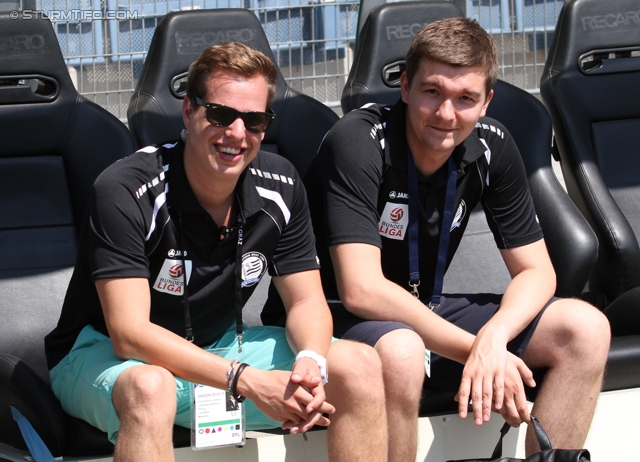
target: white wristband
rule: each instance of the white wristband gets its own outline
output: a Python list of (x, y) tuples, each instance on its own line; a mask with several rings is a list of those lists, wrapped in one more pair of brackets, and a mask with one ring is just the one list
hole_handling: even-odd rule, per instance
[(322, 379), (322, 384), (325, 385), (328, 381), (328, 377), (327, 362), (326, 358), (311, 350), (301, 350), (296, 356), (295, 361), (304, 358), (308, 358), (314, 360), (317, 364), (319, 368)]

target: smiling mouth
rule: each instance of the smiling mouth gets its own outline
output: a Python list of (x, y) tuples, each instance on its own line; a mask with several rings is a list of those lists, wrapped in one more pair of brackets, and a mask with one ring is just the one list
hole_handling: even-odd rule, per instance
[(238, 147), (223, 146), (217, 145), (217, 149), (221, 158), (226, 161), (234, 161), (239, 159), (244, 150)]
[(220, 146), (219, 145), (218, 150), (223, 153), (232, 155), (236, 155), (240, 154), (242, 150), (240, 148), (236, 148), (224, 146)]

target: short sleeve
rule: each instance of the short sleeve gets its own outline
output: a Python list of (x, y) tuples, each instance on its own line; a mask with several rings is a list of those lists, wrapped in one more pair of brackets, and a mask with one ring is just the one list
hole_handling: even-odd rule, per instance
[(366, 243), (381, 247), (381, 241), (378, 231), (379, 214), (377, 208), (378, 196), (384, 168), (384, 136), (382, 124), (367, 111), (357, 110), (348, 114), (335, 124), (323, 142), (316, 160), (317, 168), (322, 178), (322, 206), (327, 246), (343, 243)]
[(145, 242), (146, 228), (140, 202), (135, 197), (135, 192), (130, 190), (123, 180), (120, 169), (108, 169), (101, 175), (93, 186), (89, 212), (89, 242), (91, 251), (91, 272), (94, 279), (118, 277), (149, 277), (148, 260), (145, 253)]
[(283, 230), (279, 240), (273, 257), (271, 275), (282, 275), (319, 268), (318, 260), (315, 245), (315, 240), (305, 190), (300, 178), (296, 176), (291, 208), (291, 218)]
[(503, 249), (514, 248), (535, 242), (543, 237), (530, 192), (526, 172), (519, 152), (512, 138), (504, 128), (500, 126), (505, 134), (504, 139), (492, 131), (487, 137), (486, 141), (491, 151), (491, 158), (489, 166), (488, 184), (482, 200), (488, 224), (493, 234), (498, 248)]

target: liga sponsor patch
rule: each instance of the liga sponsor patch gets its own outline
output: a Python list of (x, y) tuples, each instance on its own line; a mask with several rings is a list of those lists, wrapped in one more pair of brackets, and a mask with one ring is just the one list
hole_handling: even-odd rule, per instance
[(405, 236), (408, 225), (408, 205), (389, 202), (388, 201), (381, 215), (379, 226), (379, 234), (390, 239), (403, 240)]
[(190, 279), (192, 267), (192, 262), (189, 260), (185, 260), (183, 265), (183, 260), (165, 259), (165, 261), (154, 284), (153, 288), (158, 291), (173, 295), (182, 296), (184, 292), (185, 265), (186, 267), (186, 276), (187, 284)]

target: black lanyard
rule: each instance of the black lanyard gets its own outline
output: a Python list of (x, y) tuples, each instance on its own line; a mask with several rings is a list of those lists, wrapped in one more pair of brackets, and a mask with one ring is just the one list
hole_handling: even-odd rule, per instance
[(238, 341), (238, 349), (239, 353), (242, 353), (243, 324), (242, 313), (243, 304), (242, 293), (242, 256), (243, 234), (242, 226), (237, 229), (238, 236), (236, 250), (235, 279), (235, 298), (236, 320), (236, 337)]
[[(238, 237), (236, 248), (236, 261), (234, 273), (235, 289), (236, 332), (236, 337), (238, 341), (239, 352), (242, 353), (243, 324), (242, 313), (243, 304), (242, 295), (242, 258), (243, 230), (240, 226), (237, 230)], [(181, 215), (178, 216), (179, 228), (179, 243), (182, 253), (183, 275), (183, 282), (184, 290), (183, 297), (185, 328), (185, 338), (190, 342), (194, 341), (193, 331), (190, 317), (186, 262), (182, 236), (183, 235)], [(226, 232), (231, 231), (231, 228), (226, 228)]]
[[(447, 166), (448, 170), (447, 175), (446, 194), (439, 241), (438, 254), (432, 298), (428, 305), (432, 310), (439, 306), (442, 294), (444, 275), (446, 266), (449, 240), (453, 216), (457, 177), (457, 170), (452, 154), (448, 160)], [(409, 203), (409, 224), (408, 233), (409, 255), (409, 285), (412, 289), (412, 294), (419, 299), (419, 293), (417, 288), (420, 284), (419, 253), (419, 201), (417, 169), (411, 152), (408, 148), (407, 152)]]

